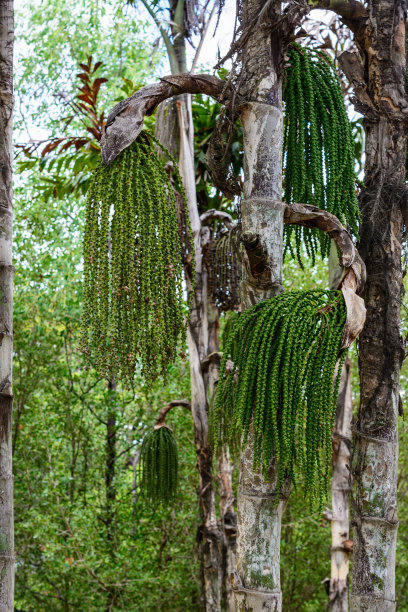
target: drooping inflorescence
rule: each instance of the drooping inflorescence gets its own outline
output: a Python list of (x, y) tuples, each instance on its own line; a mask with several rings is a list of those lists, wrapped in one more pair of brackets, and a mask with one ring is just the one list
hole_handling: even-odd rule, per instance
[(240, 301), (239, 288), (241, 277), (241, 264), (239, 256), (239, 241), (235, 231), (231, 230), (220, 234), (211, 244), (209, 251), (206, 255), (205, 260), (208, 272), (208, 285), (213, 301), (221, 311), (235, 310), (239, 305)]
[[(160, 373), (165, 374), (168, 365), (176, 356), (179, 343), (184, 342), (187, 316), (183, 291), (183, 256), (186, 245), (180, 244), (176, 195), (162, 159), (158, 155), (154, 145), (163, 148), (150, 134), (144, 133), (110, 165), (98, 164), (88, 195), (84, 241), (84, 291), (82, 325), (83, 349), (89, 361), (104, 376), (109, 377), (112, 373), (128, 382), (132, 381), (137, 363), (141, 362), (142, 372), (147, 379), (152, 380)], [(182, 182), (173, 159), (168, 155), (173, 162), (175, 177), (175, 187), (179, 194), (184, 194)], [(194, 275), (194, 259), (191, 268)], [(192, 249), (190, 240), (187, 248)]]
[[(359, 211), (355, 189), (354, 152), (351, 128), (347, 115), (339, 79), (331, 58), (325, 53), (294, 44), (289, 47), (284, 90), (285, 107), (284, 124), (284, 201), (289, 204), (294, 202), (311, 204), (335, 214), (339, 219), (356, 236), (358, 232)], [(303, 242), (307, 254), (313, 261), (320, 246), (321, 256), (327, 256), (330, 248), (330, 239), (326, 234), (298, 226), (285, 226), (286, 247), (302, 265), (301, 246)], [(293, 247), (293, 235), (295, 239), (295, 253)]]
[(341, 354), (341, 340), (346, 319), (346, 308), (341, 291), (316, 290), (287, 292), (253, 306), (238, 317), (226, 338), (220, 369), (220, 378), (211, 415), (212, 436), (215, 448), (222, 444), (245, 445), (252, 427), (254, 448), (254, 471), (262, 470), (266, 478), (272, 456), (276, 456), (278, 465), (277, 496), (286, 478), (290, 478), (295, 485), (302, 480), (312, 506), (321, 506), (325, 496), (332, 449), (331, 436), (340, 376), (336, 376), (336, 365)]
[(144, 438), (141, 449), (139, 468), (140, 468), (139, 484), (144, 496), (153, 502), (161, 503), (166, 502), (171, 502), (176, 496), (178, 484), (178, 465), (177, 442), (171, 429), (164, 425), (147, 433)]

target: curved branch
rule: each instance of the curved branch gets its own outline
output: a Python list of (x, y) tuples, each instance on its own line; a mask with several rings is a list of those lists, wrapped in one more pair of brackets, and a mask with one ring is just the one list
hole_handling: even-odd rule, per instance
[[(335, 215), (311, 205), (294, 203), (290, 205), (285, 205), (284, 220), (284, 224), (291, 224), (320, 229), (327, 234), (335, 241), (340, 253), (340, 266), (347, 269), (352, 269), (356, 278), (356, 292), (360, 294), (364, 287), (366, 279), (366, 270), (365, 265), (353, 243), (350, 235)], [(340, 284), (344, 283), (344, 277), (343, 279)]]
[(191, 405), (189, 401), (185, 400), (173, 400), (160, 409), (154, 428), (158, 429), (164, 426), (168, 427), (165, 422), (166, 417), (169, 412), (175, 407), (181, 406), (185, 408), (191, 412)]
[(311, 9), (315, 9), (330, 10), (337, 14), (350, 29), (353, 33), (361, 35), (363, 29), (368, 15), (367, 11), (362, 2), (355, 0), (308, 0), (308, 3)]
[(347, 311), (347, 317), (342, 339), (342, 348), (348, 347), (362, 330), (365, 322), (366, 311), (363, 299), (357, 295), (364, 287), (366, 276), (366, 270), (365, 265), (353, 243), (350, 235), (335, 215), (311, 205), (301, 204), (285, 205), (284, 222), (288, 224), (294, 224), (312, 228), (317, 228), (325, 232), (335, 241), (340, 253), (339, 262), (346, 271), (337, 288), (342, 291)]
[(227, 83), (211, 75), (192, 75), (188, 73), (184, 74), (165, 76), (158, 83), (144, 87), (125, 100), (118, 103), (108, 116), (104, 134), (101, 141), (101, 151), (103, 163), (109, 164), (126, 148), (135, 141), (143, 127), (143, 123), (145, 115), (151, 115), (159, 104), (170, 97), (186, 93), (194, 94), (203, 93), (225, 104), (232, 96), (231, 88)]
[(201, 361), (201, 369), (204, 373), (205, 372), (207, 371), (211, 363), (215, 363), (219, 365), (220, 361), (222, 357), (222, 353), (220, 352), (215, 351), (211, 353)]
[(310, 7), (314, 9), (331, 10), (343, 18), (350, 20), (363, 18), (367, 18), (368, 14), (366, 9), (362, 3), (356, 0), (309, 0)]
[(201, 224), (204, 225), (210, 220), (215, 219), (222, 221), (228, 230), (232, 230), (236, 225), (231, 216), (227, 213), (215, 209), (211, 209), (200, 215)]

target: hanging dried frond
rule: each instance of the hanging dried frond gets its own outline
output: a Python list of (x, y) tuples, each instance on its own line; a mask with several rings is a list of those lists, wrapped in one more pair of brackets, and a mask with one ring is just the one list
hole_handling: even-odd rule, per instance
[(214, 302), (220, 311), (234, 310), (238, 308), (240, 301), (239, 289), (241, 278), (241, 264), (239, 254), (240, 244), (235, 230), (230, 231), (222, 234), (212, 242), (205, 259), (208, 272), (208, 288)]
[(140, 471), (139, 482), (143, 495), (152, 502), (159, 503), (171, 502), (175, 497), (177, 493), (178, 483), (178, 461), (177, 442), (171, 429), (164, 425), (147, 433), (144, 438), (141, 449), (140, 460)]
[(295, 485), (303, 478), (305, 491), (312, 506), (322, 507), (326, 494), (331, 458), (331, 434), (338, 390), (339, 376), (335, 375), (337, 362), (341, 351), (342, 336), (346, 320), (346, 307), (341, 291), (318, 290), (289, 292), (259, 303), (240, 315), (226, 336), (215, 403), (210, 416), (214, 447), (225, 444), (246, 445), (250, 427), (254, 430), (254, 471), (262, 470), (267, 479), (271, 457), (276, 456), (278, 463), (277, 498), (285, 479), (289, 477)]
[[(348, 119), (340, 83), (333, 62), (327, 54), (294, 44), (289, 48), (284, 93), (285, 105), (284, 128), (284, 201), (290, 204), (294, 202), (312, 204), (336, 215), (339, 219), (354, 235), (358, 234), (359, 211), (355, 189), (356, 179), (354, 169), (354, 147), (350, 123)], [(286, 247), (302, 265), (301, 247), (304, 243), (307, 254), (313, 261), (320, 246), (321, 256), (328, 256), (331, 240), (323, 233), (316, 233), (307, 228), (295, 227), (285, 227), (286, 239)], [(293, 252), (292, 237), (294, 235), (296, 253)]]
[[(82, 324), (83, 349), (90, 364), (95, 366), (103, 376), (108, 377), (113, 373), (131, 383), (136, 366), (140, 361), (143, 375), (149, 380), (155, 379), (159, 373), (165, 374), (169, 363), (176, 357), (179, 343), (185, 341), (187, 313), (183, 297), (183, 273), (182, 250), (189, 250), (190, 259), (193, 259), (192, 240), (188, 239), (188, 217), (182, 237), (186, 241), (182, 249), (180, 243), (176, 195), (165, 167), (165, 161), (160, 158), (155, 149), (155, 143), (160, 146), (157, 140), (144, 131), (134, 143), (123, 151), (111, 165), (98, 164), (88, 195), (84, 241), (84, 294)], [(182, 182), (175, 162), (168, 153), (173, 163), (177, 191), (184, 197)], [(194, 260), (190, 272), (194, 281)]]

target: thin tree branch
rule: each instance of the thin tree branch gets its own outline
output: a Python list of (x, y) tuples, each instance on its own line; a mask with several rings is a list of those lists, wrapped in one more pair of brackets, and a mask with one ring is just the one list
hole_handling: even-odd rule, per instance
[(353, 270), (356, 277), (357, 284), (356, 291), (361, 292), (364, 286), (366, 278), (366, 272), (365, 265), (353, 243), (350, 235), (335, 215), (311, 205), (294, 203), (290, 205), (285, 205), (284, 218), (284, 224), (293, 224), (322, 230), (334, 240), (339, 250), (340, 254), (339, 263), (344, 268)]
[(194, 57), (190, 71), (191, 74), (194, 74), (198, 61), (203, 45), (205, 39), (209, 28), (209, 26), (215, 12), (219, 5), (219, 0), (215, 0), (213, 7), (201, 33), (201, 37)]
[(161, 427), (165, 426), (165, 420), (167, 415), (173, 408), (178, 406), (183, 407), (190, 411), (191, 411), (191, 405), (189, 401), (185, 400), (172, 400), (160, 410), (155, 425), (155, 429), (159, 429)]
[[(109, 164), (127, 147), (137, 138), (143, 127), (143, 123), (145, 115), (151, 115), (159, 104), (170, 97), (186, 93), (203, 93), (225, 104), (233, 97), (233, 91), (227, 83), (211, 75), (192, 75), (188, 73), (166, 76), (158, 83), (144, 87), (125, 100), (118, 103), (112, 110), (107, 119), (105, 132), (101, 140), (101, 148), (103, 163)], [(238, 106), (240, 101), (240, 97), (234, 96)]]
[(333, 11), (341, 17), (352, 23), (358, 20), (366, 19), (368, 16), (366, 9), (362, 3), (356, 0), (309, 0), (308, 3), (312, 9), (320, 9)]
[(172, 72), (177, 73), (179, 72), (177, 59), (175, 51), (172, 43), (167, 33), (163, 27), (159, 19), (156, 14), (152, 9), (148, 1), (146, 0), (141, 0), (141, 2), (152, 18), (155, 24), (159, 30), (165, 44), (167, 52), (170, 65)]
[(204, 225), (210, 220), (214, 219), (218, 219), (224, 223), (228, 230), (232, 230), (236, 225), (231, 216), (227, 213), (214, 209), (210, 209), (201, 215), (200, 218), (201, 224)]

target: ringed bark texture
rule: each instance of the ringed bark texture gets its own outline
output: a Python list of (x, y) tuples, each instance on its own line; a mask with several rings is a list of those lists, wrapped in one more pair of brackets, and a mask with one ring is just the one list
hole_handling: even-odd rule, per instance
[[(244, 198), (242, 204), (242, 234), (255, 235), (259, 238), (268, 262), (268, 279), (263, 273), (258, 279), (252, 275), (249, 261), (245, 267), (242, 288), (242, 305), (244, 309), (264, 299), (274, 296), (282, 291), (282, 251), (284, 206), (281, 199), (282, 181), (282, 110), (280, 62), (279, 36), (275, 33), (272, 41), (270, 25), (278, 20), (280, 3), (272, 3), (263, 13), (259, 27), (254, 28), (248, 38), (242, 58), (242, 84), (240, 92), (248, 101), (241, 113), (244, 136)], [(237, 539), (237, 562), (233, 582), (237, 611), (280, 611), (282, 604), (280, 580), (280, 546), (281, 518), (286, 501), (285, 493), (279, 503), (275, 506), (276, 476), (276, 461), (272, 461), (268, 481), (259, 473), (253, 473), (253, 448), (251, 431), (241, 458), (238, 494)], [(244, 28), (255, 21), (265, 7), (264, 0), (248, 0), (242, 3), (242, 16)]]
[(1, 168), (0, 177), (0, 289), (1, 293), (0, 308), (0, 611), (13, 611), (14, 587), (13, 479), (12, 468), (11, 424), (12, 418), (12, 381), (13, 319), (12, 302), (13, 280), (12, 253), (12, 220), (13, 216), (12, 201), (12, 121), (13, 99), (13, 1), (3, 0), (0, 4), (0, 161)]
[(351, 551), (349, 536), (349, 513), (350, 471), (349, 466), (350, 456), (352, 407), (351, 384), (350, 361), (347, 357), (342, 369), (336, 413), (335, 426), (333, 436), (333, 466), (332, 489), (332, 506), (331, 529), (332, 536), (331, 559), (331, 575), (329, 591), (329, 606), (330, 612), (348, 612), (349, 574), (349, 556)]
[[(203, 236), (196, 198), (193, 150), (193, 128), (191, 110), (191, 99), (187, 97), (184, 101), (177, 100), (180, 140), (179, 165), (187, 196), (188, 208), (195, 247), (196, 281), (187, 333), (190, 367), (191, 395), (191, 405), (194, 427), (194, 436), (197, 455), (197, 464), (199, 476), (199, 488), (198, 493), (201, 523), (197, 535), (201, 567), (202, 597), (201, 606), (207, 612), (221, 612), (222, 588), (222, 548), (223, 534), (216, 517), (213, 478), (213, 464), (208, 433), (208, 402), (206, 385), (200, 363), (208, 356), (208, 324), (206, 314), (207, 284), (207, 273), (202, 261), (202, 248)], [(191, 292), (191, 281), (187, 279), (188, 288)]]
[(367, 310), (366, 324), (359, 341), (360, 391), (360, 406), (354, 433), (354, 453), (352, 467), (356, 486), (353, 511), (354, 540), (351, 603), (351, 612), (392, 612), (396, 611), (395, 592), (395, 555), (397, 532), (397, 490), (399, 376), (404, 351), (400, 331), (400, 309), (402, 278), (401, 263), (401, 248), (403, 224), (402, 207), (406, 200), (402, 197), (405, 187), (406, 132), (407, 103), (405, 93), (405, 24), (406, 2), (402, 0), (370, 0), (367, 7), (368, 17), (355, 31), (362, 62), (360, 74), (364, 76), (364, 96), (356, 90), (357, 106), (365, 113), (366, 155), (364, 186), (360, 199), (362, 217), (359, 251), (367, 267), (367, 279), (364, 297)]

